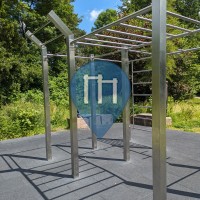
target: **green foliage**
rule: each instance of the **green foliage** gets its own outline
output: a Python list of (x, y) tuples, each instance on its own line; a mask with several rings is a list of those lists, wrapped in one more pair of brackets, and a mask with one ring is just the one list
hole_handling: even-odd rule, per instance
[(57, 106), (55, 104), (51, 104), (51, 122), (53, 129), (61, 128), (62, 129), (68, 128), (69, 126), (67, 119), (69, 118), (69, 111), (66, 107), (61, 105)]
[(122, 2), (122, 6), (119, 6), (120, 11), (127, 14), (133, 12), (134, 12), (150, 5), (152, 1), (150, 0), (121, 0)]
[[(41, 57), (39, 49), (34, 45), (29, 40), (25, 38), (25, 31), (29, 30), (33, 31), (42, 25), (47, 21), (46, 14), (52, 10), (54, 10), (69, 27), (74, 32), (77, 37), (81, 35), (85, 32), (77, 28), (81, 20), (75, 12), (70, 0), (47, 0), (43, 1), (31, 0), (2, 0), (0, 6), (0, 22), (1, 26), (0, 33), (0, 58), (3, 62), (0, 63), (0, 86), (1, 84), (0, 93), (0, 106), (4, 105), (11, 102), (16, 99), (16, 97), (19, 93), (34, 89), (42, 89), (42, 80)], [(49, 61), (50, 69), (50, 75), (57, 76), (66, 69), (66, 59), (51, 58)], [(36, 35), (43, 43), (59, 34), (60, 34), (52, 24), (51, 26), (46, 27), (43, 32)], [(56, 40), (56, 45), (53, 43), (48, 45), (48, 50), (55, 53), (66, 51), (65, 39), (60, 40)], [(26, 30), (23, 30), (21, 24), (26, 23)]]
[(112, 9), (107, 9), (107, 10), (100, 13), (98, 17), (94, 23), (94, 27), (92, 28), (92, 32), (93, 31), (102, 27), (112, 22), (117, 20), (118, 16), (117, 11)]
[[(167, 56), (167, 78), (169, 82), (169, 95), (173, 96), (175, 100), (180, 100), (192, 98), (196, 94), (200, 94), (200, 83), (199, 79), (200, 75), (200, 51), (188, 53), (172, 56)], [(168, 0), (167, 3), (167, 9), (173, 12), (177, 12), (185, 16), (191, 17), (198, 20), (198, 13), (200, 9), (200, 0)], [(198, 47), (200, 43), (200, 35), (196, 34), (191, 36), (173, 40), (167, 41), (167, 52), (172, 52), (176, 51), (180, 49), (188, 49)], [(121, 0), (123, 5), (119, 7), (121, 17), (141, 9), (151, 4), (151, 0)], [(168, 16), (167, 24), (173, 24), (180, 27), (192, 29), (195, 28), (199, 28), (198, 26), (191, 23), (186, 22), (177, 18)], [(134, 70), (142, 69), (151, 68), (151, 62), (139, 62), (134, 64)], [(138, 26), (142, 26), (148, 28), (149, 23), (139, 24), (137, 20), (132, 20), (131, 23)], [(172, 34), (179, 34), (184, 32), (179, 30), (167, 28), (167, 31)], [(142, 89), (138, 86), (136, 89), (136, 93)], [(144, 17), (152, 17), (147, 15)], [(133, 55), (130, 59), (134, 59)], [(143, 92), (146, 93), (146, 92), (143, 88)], [(139, 78), (137, 82), (141, 81)], [(143, 49), (146, 50), (152, 50), (150, 49)]]
[(50, 82), (50, 96), (52, 101), (57, 105), (61, 105), (68, 109), (69, 107), (69, 92), (68, 83), (67, 72), (64, 72), (59, 75), (60, 76), (54, 77), (50, 77), (49, 84)]
[(168, 127), (170, 128), (177, 129), (185, 131), (195, 132), (199, 132), (200, 134), (200, 99), (197, 98), (186, 101), (174, 101), (171, 99), (168, 105), (168, 114), (171, 118), (172, 116), (172, 127)]
[[(22, 137), (44, 133), (44, 116), (43, 95), (41, 91), (35, 90), (31, 91), (31, 90), (26, 93), (21, 94), (18, 96), (18, 100), (10, 104), (3, 106), (0, 112), (0, 140), (2, 140)], [(60, 104), (51, 101), (50, 110), (51, 108), (51, 120), (52, 130), (56, 130), (60, 128), (63, 129), (68, 127), (67, 120), (69, 117), (69, 112), (67, 106)]]
[(43, 109), (41, 105), (35, 104), (28, 102), (24, 102), (18, 101), (14, 103), (3, 107), (4, 108), (0, 110), (0, 140), (4, 139), (8, 139), (22, 137), (26, 136), (31, 135), (34, 133), (39, 133), (37, 132), (42, 131), (42, 128), (44, 124), (43, 111)]
[[(25, 38), (25, 31), (22, 26), (24, 22), (26, 25), (26, 29), (33, 31), (47, 21), (46, 16), (50, 10), (54, 10), (70, 28), (74, 32), (76, 37), (85, 34), (78, 26), (81, 20), (75, 12), (70, 0), (46, 0), (42, 1), (34, 0), (0, 0), (0, 61), (0, 140), (8, 139), (30, 135), (44, 133), (44, 110), (43, 105), (41, 55), (37, 47)], [(176, 128), (188, 131), (200, 131), (199, 117), (200, 103), (197, 99), (187, 101), (179, 101), (186, 99), (191, 98), (196, 94), (200, 93), (200, 85), (199, 81), (200, 73), (200, 52), (194, 52), (190, 53), (168, 57), (167, 62), (167, 78), (169, 82), (169, 95), (174, 97), (169, 99), (168, 108), (168, 115), (173, 118), (173, 128)], [(51, 119), (53, 131), (58, 128), (65, 128), (68, 126), (66, 120), (69, 115), (69, 103), (68, 82), (66, 60), (54, 57), (49, 59), (49, 78), (51, 106)], [(151, 4), (151, 0), (122, 0), (122, 5), (119, 9), (119, 14), (114, 10), (109, 9), (101, 13), (95, 22), (93, 29), (97, 29), (120, 18)], [(198, 19), (198, 13), (200, 9), (200, 0), (168, 0), (168, 10), (179, 13), (186, 16)], [(168, 52), (199, 46), (200, 35), (192, 35), (194, 36), (176, 40), (168, 41), (167, 48)], [(44, 42), (58, 35), (59, 31), (51, 25), (43, 29), (43, 32), (36, 35), (40, 40)], [(66, 51), (65, 40), (58, 39), (56, 43), (48, 44), (48, 49), (53, 53)], [(79, 55), (102, 54), (110, 52), (110, 50), (103, 50), (99, 47), (92, 48), (88, 47), (80, 49)], [(168, 23), (187, 28), (199, 28), (195, 25), (192, 25), (173, 17), (169, 17)], [(151, 67), (151, 62), (141, 61), (134, 64), (134, 70), (147, 69)], [(130, 23), (137, 26), (142, 26), (146, 28), (151, 28), (150, 23), (137, 20), (132, 20)], [(152, 104), (152, 99), (147, 100), (139, 99), (137, 105), (144, 106), (148, 106)], [(136, 107), (133, 114), (147, 112), (151, 113), (151, 109)], [(152, 89), (138, 87), (136, 93), (149, 93)], [(149, 81), (149, 75), (145, 76), (138, 76), (136, 81)], [(135, 53), (130, 56), (130, 59), (141, 58), (140, 54)], [(183, 31), (167, 29), (172, 34), (178, 34)], [(109, 57), (111, 59), (120, 59), (120, 54)], [(83, 65), (85, 61), (78, 59), (77, 66)], [(123, 26), (120, 31), (128, 31)], [(140, 34), (140, 31), (136, 30), (133, 32)], [(121, 121), (122, 117), (121, 115), (117, 121)], [(143, 34), (150, 36), (148, 32)], [(151, 17), (149, 14), (144, 17)], [(133, 113), (133, 108), (131, 108), (131, 113)], [(134, 30), (128, 29), (129, 32)], [(151, 48), (143, 50), (151, 50)], [(115, 34), (110, 35), (115, 36)]]
[(200, 9), (200, 1), (198, 0), (176, 0), (175, 7), (176, 5), (176, 10), (182, 14), (186, 16), (191, 18), (198, 19), (199, 17), (198, 18), (198, 13)]

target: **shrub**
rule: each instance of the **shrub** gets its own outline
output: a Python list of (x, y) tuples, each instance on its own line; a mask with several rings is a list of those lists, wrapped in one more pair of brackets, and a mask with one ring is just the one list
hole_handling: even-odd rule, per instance
[(1, 109), (0, 114), (0, 140), (4, 139), (8, 139), (21, 137), (39, 133), (43, 128), (44, 125), (43, 108), (41, 105), (35, 104), (28, 102), (21, 101), (17, 101), (17, 102), (5, 106)]

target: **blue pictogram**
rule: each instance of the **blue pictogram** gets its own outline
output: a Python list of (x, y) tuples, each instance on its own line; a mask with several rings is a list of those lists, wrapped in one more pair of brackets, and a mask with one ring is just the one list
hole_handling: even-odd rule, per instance
[(127, 76), (121, 68), (117, 65), (113, 63), (102, 61), (93, 61), (81, 67), (80, 67), (73, 77), (71, 81), (71, 96), (74, 103), (77, 108), (79, 114), (85, 121), (91, 129), (93, 133), (95, 133), (98, 138), (102, 138), (117, 119), (122, 112), (130, 96), (130, 82)]

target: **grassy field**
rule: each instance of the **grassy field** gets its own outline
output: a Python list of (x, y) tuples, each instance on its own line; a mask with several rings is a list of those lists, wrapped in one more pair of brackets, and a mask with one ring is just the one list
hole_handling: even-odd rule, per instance
[(200, 133), (200, 98), (193, 98), (195, 99), (185, 101), (177, 102), (170, 101), (168, 105), (168, 116), (172, 117), (173, 125), (167, 128), (185, 131), (190, 132), (195, 132)]
[[(171, 98), (169, 98), (168, 103), (168, 105), (167, 116), (172, 118), (172, 126), (168, 126), (167, 128), (170, 129), (179, 130), (183, 131), (200, 133), (200, 98), (195, 98), (190, 100), (180, 101), (175, 101)], [(145, 108), (135, 107), (134, 110), (134, 114), (145, 113), (151, 113), (153, 109), (149, 108), (147, 109)], [(136, 105), (143, 106), (151, 106), (152, 104), (152, 99), (147, 100), (149, 101), (142, 103)]]

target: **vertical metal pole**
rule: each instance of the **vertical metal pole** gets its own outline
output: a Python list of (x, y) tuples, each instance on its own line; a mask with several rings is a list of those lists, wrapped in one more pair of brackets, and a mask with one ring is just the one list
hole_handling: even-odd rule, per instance
[(70, 93), (71, 95), (71, 91), (70, 84), (71, 80), (75, 72), (75, 49), (74, 44), (72, 45), (69, 43), (74, 39), (74, 35), (69, 35), (67, 40), (68, 58), (68, 71), (69, 89), (69, 97), (70, 115), (70, 129), (71, 147), (71, 156), (72, 172), (72, 176), (75, 178), (79, 176), (79, 167), (78, 148), (78, 144), (77, 127), (77, 110), (73, 102)]
[[(129, 161), (130, 159), (130, 102), (129, 99), (123, 111), (123, 134), (124, 152), (124, 159), (125, 161)], [(127, 75), (129, 78), (129, 62), (128, 53), (128, 49), (124, 49), (121, 51), (122, 69)], [(127, 88), (125, 84), (123, 82), (122, 84), (122, 89), (124, 92)]]
[(47, 53), (47, 49), (44, 45), (41, 50), (42, 59), (43, 83), (43, 88), (44, 100), (44, 104), (45, 122), (45, 132), (46, 150), (46, 158), (47, 160), (51, 160), (52, 158), (51, 139), (51, 132), (50, 115), (50, 110), (49, 93), (48, 76), (48, 62)]
[(133, 118), (132, 117), (133, 121), (132, 128), (134, 128), (134, 105), (135, 107), (134, 102), (135, 102), (134, 95), (134, 73), (133, 62), (131, 62), (131, 69), (132, 77), (131, 75), (132, 81), (132, 110), (133, 110), (132, 114)]
[[(90, 92), (92, 92), (90, 96), (91, 97), (90, 101), (91, 105), (91, 122), (92, 138), (92, 147), (93, 149), (97, 149), (97, 138), (95, 132), (96, 134), (96, 90), (95, 81), (97, 80), (91, 80), (91, 87)], [(91, 65), (91, 76), (95, 76), (94, 60), (94, 56), (92, 53), (90, 57)]]
[(152, 65), (153, 63), (152, 70), (153, 68), (152, 75), (153, 104), (152, 111), (153, 116), (152, 127), (152, 135), (153, 157), (153, 200), (167, 200), (166, 179), (166, 0), (152, 0), (152, 31), (153, 29), (152, 36)]
[(168, 105), (168, 92), (169, 94), (168, 89), (168, 81), (166, 81), (166, 113), (167, 115)]

